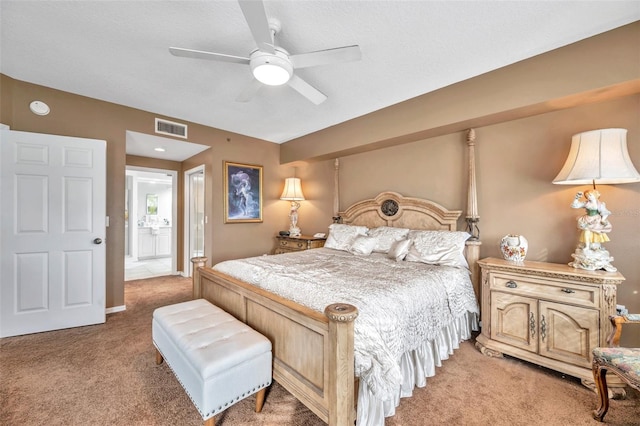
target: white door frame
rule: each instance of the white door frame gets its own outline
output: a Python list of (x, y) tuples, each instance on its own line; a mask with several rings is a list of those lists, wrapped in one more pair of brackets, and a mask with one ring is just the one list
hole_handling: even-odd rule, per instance
[[(172, 207), (171, 230), (172, 234), (171, 251), (171, 270), (173, 274), (177, 274), (177, 228), (176, 223), (178, 198), (177, 194), (178, 184), (178, 172), (174, 170), (134, 166), (126, 166), (126, 170), (150, 172), (169, 174), (172, 176)], [(130, 243), (130, 253), (132, 257), (137, 258), (137, 220), (131, 220), (138, 217), (136, 210), (136, 204), (134, 201), (133, 205), (134, 207), (132, 212), (129, 212), (131, 238)], [(130, 196), (137, 197), (136, 183), (134, 178), (133, 190)]]
[[(184, 245), (183, 276), (187, 277), (191, 277), (192, 273), (192, 266), (190, 249), (191, 245), (190, 219), (191, 211), (191, 199), (192, 195), (191, 193), (190, 178), (192, 174), (201, 173), (205, 176), (205, 165), (203, 164), (188, 170), (184, 172), (184, 224), (183, 222)], [(207, 221), (206, 214), (204, 220), (206, 227)]]

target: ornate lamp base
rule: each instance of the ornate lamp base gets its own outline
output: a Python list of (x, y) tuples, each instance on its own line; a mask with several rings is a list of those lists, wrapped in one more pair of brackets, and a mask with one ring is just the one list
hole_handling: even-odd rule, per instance
[(290, 224), (289, 235), (292, 237), (297, 237), (301, 236), (301, 229), (297, 226), (298, 218), (298, 210), (301, 204), (296, 201), (291, 201), (291, 207), (289, 216), (290, 220)]
[(575, 252), (571, 256), (575, 260), (568, 265), (575, 268), (589, 270), (598, 270), (603, 269), (609, 272), (615, 272), (618, 270), (611, 263), (614, 259), (610, 256), (608, 251), (603, 248), (600, 244), (595, 243), (591, 243), (590, 247), (585, 247), (585, 245), (581, 243), (576, 248)]

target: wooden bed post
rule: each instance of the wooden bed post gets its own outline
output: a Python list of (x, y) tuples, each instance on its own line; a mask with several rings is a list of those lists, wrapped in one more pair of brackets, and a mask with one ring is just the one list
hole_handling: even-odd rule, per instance
[(328, 402), (329, 406), (328, 421), (329, 426), (353, 426), (355, 419), (355, 391), (354, 386), (355, 378), (354, 347), (354, 321), (358, 315), (358, 310), (355, 306), (347, 304), (333, 304), (325, 307), (325, 314), (329, 319), (329, 377)]
[(339, 196), (339, 160), (337, 157), (334, 162), (334, 183), (333, 206), (333, 223), (339, 223), (340, 221)]
[(479, 221), (479, 217), (477, 203), (477, 192), (475, 166), (475, 133), (474, 129), (469, 129), (467, 133), (468, 157), (468, 191), (467, 212), (466, 219), (468, 227), (468, 231), (471, 235), (471, 240), (479, 240), (479, 229), (477, 225)]
[(207, 261), (207, 257), (202, 256), (198, 257), (190, 258), (193, 266), (192, 275), (192, 282), (193, 300), (202, 298), (201, 285), (201, 278), (199, 268), (204, 267)]
[(466, 221), (467, 223), (467, 231), (471, 236), (466, 244), (466, 248), (467, 252), (466, 257), (471, 269), (472, 277), (472, 282), (477, 300), (480, 300), (480, 279), (479, 275), (480, 271), (477, 262), (480, 256), (480, 248), (481, 242), (479, 236), (480, 232), (478, 226), (480, 218), (478, 213), (477, 200), (477, 191), (475, 165), (475, 141), (476, 137), (474, 129), (467, 130), (468, 160), (468, 194)]

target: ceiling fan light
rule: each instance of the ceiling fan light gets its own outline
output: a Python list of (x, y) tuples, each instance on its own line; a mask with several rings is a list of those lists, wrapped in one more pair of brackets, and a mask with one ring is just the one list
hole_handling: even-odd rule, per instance
[(264, 64), (257, 67), (253, 69), (253, 74), (256, 79), (262, 83), (268, 85), (277, 86), (285, 84), (290, 78), (290, 74), (283, 68), (278, 65), (270, 64)]
[(278, 51), (274, 54), (259, 51), (255, 51), (251, 56), (250, 64), (254, 77), (263, 84), (274, 86), (282, 85), (288, 82), (293, 74), (293, 67), (286, 54), (280, 51)]

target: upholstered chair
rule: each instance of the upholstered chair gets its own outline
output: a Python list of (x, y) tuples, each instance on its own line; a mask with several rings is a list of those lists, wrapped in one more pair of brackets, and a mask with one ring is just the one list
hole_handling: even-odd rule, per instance
[(640, 390), (640, 348), (623, 348), (619, 347), (619, 341), (622, 331), (622, 325), (628, 323), (636, 323), (640, 324), (640, 314), (624, 314), (610, 317), (613, 328), (612, 332), (607, 341), (610, 347), (599, 347), (593, 349), (593, 361), (592, 366), (594, 378), (599, 398), (599, 406), (593, 413), (594, 418), (602, 422), (609, 408), (609, 397), (606, 379), (607, 372), (614, 373), (630, 386), (637, 390)]

